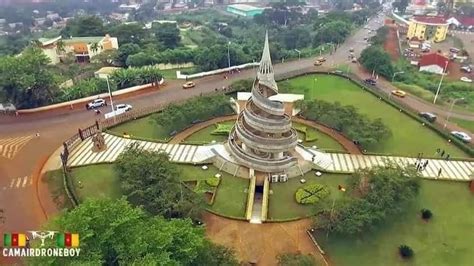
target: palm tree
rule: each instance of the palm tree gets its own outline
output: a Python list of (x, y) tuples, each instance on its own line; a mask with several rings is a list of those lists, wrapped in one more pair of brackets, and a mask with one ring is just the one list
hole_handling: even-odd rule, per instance
[(65, 44), (63, 40), (58, 40), (56, 43), (56, 49), (57, 53), (62, 55), (65, 51)]
[(94, 54), (95, 53), (98, 51), (100, 46), (99, 45), (97, 42), (95, 42), (91, 44), (90, 48)]
[(32, 40), (30, 43), (31, 47), (38, 48), (42, 46), (42, 43), (38, 40)]

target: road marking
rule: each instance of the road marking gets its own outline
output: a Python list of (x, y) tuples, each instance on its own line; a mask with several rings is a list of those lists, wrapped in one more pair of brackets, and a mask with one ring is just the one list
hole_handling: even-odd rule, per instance
[(14, 185), (15, 179), (12, 179), (11, 182), (10, 187), (11, 189)]
[(25, 187), (27, 183), (28, 177), (29, 176), (25, 176), (23, 179), (22, 187)]
[(30, 179), (30, 184), (28, 185), (33, 185), (33, 178)]
[(21, 182), (21, 178), (17, 178), (16, 187), (17, 188), (19, 188)]
[(32, 135), (30, 136), (26, 136), (10, 138), (0, 139), (0, 156), (4, 157), (8, 159), (13, 159), (20, 150), (35, 136)]

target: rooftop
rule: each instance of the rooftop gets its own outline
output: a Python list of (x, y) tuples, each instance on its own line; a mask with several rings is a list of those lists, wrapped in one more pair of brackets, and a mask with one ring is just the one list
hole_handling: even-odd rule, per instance
[[(299, 100), (303, 100), (304, 98), (304, 94), (291, 94), (279, 93), (268, 98), (273, 101), (288, 102), (295, 102)], [(237, 100), (242, 101), (246, 101), (250, 98), (252, 93), (250, 92), (238, 92), (237, 95)]]
[(89, 37), (74, 37), (66, 39), (63, 39), (64, 43), (77, 43), (81, 42), (86, 43), (97, 43), (101, 41), (102, 41), (103, 38), (104, 40), (104, 36), (93, 36)]
[(119, 69), (122, 69), (118, 67), (103, 67), (101, 68), (95, 72), (93, 73), (98, 74), (105, 74), (110, 75), (115, 71)]
[(238, 9), (244, 11), (250, 11), (259, 10), (263, 10), (263, 8), (244, 4), (232, 4), (234, 5), (229, 5), (229, 7), (231, 7), (235, 9)]
[(422, 56), (419, 62), (419, 66), (422, 67), (422, 66), (437, 65), (444, 69), (449, 61), (450, 60), (446, 57), (440, 54), (436, 53), (433, 53), (429, 54)]
[(412, 19), (418, 22), (430, 24), (446, 24), (448, 23), (445, 17), (439, 16), (414, 16)]

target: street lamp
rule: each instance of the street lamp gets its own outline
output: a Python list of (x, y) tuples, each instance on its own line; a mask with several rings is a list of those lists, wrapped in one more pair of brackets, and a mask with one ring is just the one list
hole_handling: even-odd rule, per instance
[(395, 72), (392, 77), (392, 84), (394, 81), (395, 76), (399, 74), (403, 74), (404, 72), (405, 71), (401, 71), (399, 72)]
[(113, 101), (112, 96), (112, 94), (109, 81), (108, 75), (106, 75), (107, 87), (108, 87), (109, 97), (111, 104), (112, 111), (114, 115), (113, 114), (114, 120), (114, 124), (116, 120), (116, 119)]
[(445, 121), (443, 129), (444, 127), (444, 130), (447, 126), (447, 124), (452, 113), (453, 106), (454, 106), (456, 102), (460, 100), (464, 100), (464, 98), (462, 97), (460, 98), (458, 98), (453, 100), (451, 105), (450, 110)]
[(300, 56), (301, 52), (297, 49), (293, 49), (298, 53), (298, 60), (300, 60)]
[(229, 70), (231, 66), (230, 59), (230, 46), (231, 42), (229, 40), (227, 47), (228, 45), (227, 49), (228, 47), (227, 51), (228, 49), (227, 53), (228, 51), (227, 55), (228, 53), (228, 64)]
[(446, 59), (445, 68), (443, 70), (442, 76), (438, 85), (437, 91), (434, 98), (433, 104), (436, 104), (436, 101), (439, 94), (442, 82), (445, 75), (446, 71), (449, 61), (447, 60)]

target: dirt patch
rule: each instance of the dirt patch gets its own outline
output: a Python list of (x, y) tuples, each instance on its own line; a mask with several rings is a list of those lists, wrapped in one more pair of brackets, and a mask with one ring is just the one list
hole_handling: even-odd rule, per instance
[(184, 181), (184, 183), (186, 186), (192, 190), (194, 190), (195, 186), (196, 188), (197, 182), (198, 181), (194, 180), (192, 181)]
[(396, 35), (397, 26), (393, 24), (387, 24), (387, 20), (385, 25), (389, 28), (389, 31), (387, 35), (387, 38), (384, 44), (384, 50), (388, 52), (393, 60), (395, 61), (399, 59), (400, 55), (398, 42), (397, 33)]
[(204, 193), (205, 198), (206, 202), (206, 203), (211, 204), (212, 204), (212, 200), (214, 193), (208, 191)]

